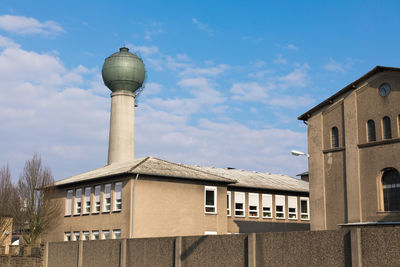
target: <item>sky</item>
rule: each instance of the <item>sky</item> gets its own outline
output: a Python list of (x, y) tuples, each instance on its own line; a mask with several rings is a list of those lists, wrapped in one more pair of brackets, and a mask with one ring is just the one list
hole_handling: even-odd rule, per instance
[(51, 170), (56, 180), (106, 165), (107, 158), (110, 103), (110, 91), (102, 83), (101, 70), (105, 58), (125, 45), (142, 58), (147, 70), (146, 84), (135, 111), (135, 158), (153, 156), (173, 162), (285, 174), (293, 176), (307, 170), (307, 158), (291, 156), (290, 151), (294, 149), (307, 152), (307, 126), (296, 118), (378, 65), (400, 67), (400, 2), (396, 1), (138, 1), (49, 1), (3, 0), (0, 10), (0, 166), (9, 165), (15, 181), (20, 174), (25, 162), (37, 153)]

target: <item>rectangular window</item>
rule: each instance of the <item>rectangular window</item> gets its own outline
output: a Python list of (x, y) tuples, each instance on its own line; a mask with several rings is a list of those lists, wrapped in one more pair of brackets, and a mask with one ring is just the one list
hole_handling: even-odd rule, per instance
[(73, 190), (68, 190), (67, 193), (66, 204), (65, 215), (68, 216), (72, 214), (72, 202)]
[(301, 207), (300, 214), (301, 220), (308, 220), (310, 219), (309, 212), (309, 198), (301, 197), (300, 200), (300, 209)]
[(279, 219), (285, 219), (285, 196), (279, 195), (275, 195), (275, 210), (276, 218)]
[(235, 217), (245, 217), (245, 193), (243, 192), (235, 192), (234, 196), (235, 212)]
[(99, 213), (100, 211), (100, 204), (101, 206), (100, 198), (101, 186), (99, 185), (100, 186), (95, 186), (95, 194), (94, 199), (95, 205), (95, 209), (93, 213)]
[(74, 241), (79, 241), (80, 239), (80, 232), (74, 232)]
[(103, 230), (102, 232), (103, 234), (102, 239), (106, 239), (104, 240), (109, 239), (110, 239), (110, 231), (108, 230)]
[(292, 196), (288, 196), (288, 218), (294, 220), (298, 219), (297, 218), (297, 197)]
[(115, 182), (114, 195), (114, 211), (121, 211), (122, 207), (122, 182), (117, 182), (116, 184)]
[(71, 241), (71, 233), (69, 232), (65, 232), (64, 242), (65, 241)]
[(205, 189), (204, 197), (205, 199), (205, 213), (208, 214), (216, 214), (217, 203), (216, 202), (217, 192), (217, 188), (215, 187), (206, 186)]
[(250, 193), (248, 194), (249, 202), (249, 217), (259, 217), (259, 194), (255, 193)]
[(119, 229), (114, 229), (113, 232), (113, 239), (120, 239), (121, 237), (121, 230)]
[(229, 191), (227, 191), (227, 216), (231, 216), (231, 192)]
[(263, 218), (272, 218), (272, 195), (270, 194), (262, 194), (262, 200)]
[(90, 236), (89, 231), (83, 231), (83, 240), (89, 240), (90, 238)]
[(99, 231), (98, 230), (94, 230), (93, 232), (92, 230), (92, 240), (99, 240)]
[(81, 208), (82, 204), (81, 206), (82, 200), (82, 189), (76, 189), (75, 204), (75, 215), (77, 215), (81, 214)]
[(85, 190), (84, 204), (85, 204), (84, 210), (84, 214), (89, 214), (91, 210), (91, 189), (90, 187), (86, 187)]
[(215, 231), (206, 231), (205, 230), (204, 235), (217, 235), (217, 232)]
[(109, 212), (111, 209), (111, 184), (106, 184), (105, 187), (104, 191), (104, 195), (103, 212)]

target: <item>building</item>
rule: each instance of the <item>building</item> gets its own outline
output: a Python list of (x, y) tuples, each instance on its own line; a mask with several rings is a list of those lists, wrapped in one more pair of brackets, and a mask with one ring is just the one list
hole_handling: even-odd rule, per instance
[(399, 159), (400, 151), (400, 68), (377, 66), (357, 80), (351, 83), (324, 101), (302, 115), (298, 119), (308, 123), (308, 143), (311, 208), (312, 219), (311, 224), (311, 230), (337, 229), (342, 226), (392, 224), (398, 224), (400, 220), (400, 163)]
[(279, 231), (309, 230), (309, 212), (308, 183), (285, 175), (275, 175), (267, 173), (251, 172), (240, 170), (193, 166), (173, 163), (152, 157), (113, 164), (56, 182), (56, 194), (53, 201), (57, 201), (65, 209), (57, 227), (51, 230), (45, 239), (51, 241), (90, 239), (174, 236)]
[(225, 169), (178, 164), (151, 157), (134, 159), (134, 115), (135, 100), (145, 78), (145, 71), (143, 61), (124, 47), (105, 60), (102, 72), (104, 82), (112, 92), (108, 162), (107, 166), (74, 176), (54, 183), (55, 194), (51, 200), (65, 208), (56, 227), (49, 231), (43, 239), (50, 241), (148, 237), (219, 234), (271, 231), (309, 230), (309, 217), (308, 182), (286, 176), (236, 170), (231, 168)]

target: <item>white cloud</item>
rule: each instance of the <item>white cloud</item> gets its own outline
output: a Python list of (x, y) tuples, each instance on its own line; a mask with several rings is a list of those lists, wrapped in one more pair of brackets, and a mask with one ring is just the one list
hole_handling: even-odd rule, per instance
[(145, 88), (145, 93), (148, 94), (154, 95), (158, 94), (162, 91), (163, 87), (163, 85), (158, 83), (152, 82), (145, 84), (146, 90)]
[(286, 47), (286, 49), (293, 50), (298, 50), (298, 46), (297, 48), (294, 44), (288, 44)]
[(295, 70), (288, 74), (280, 77), (277, 80), (281, 82), (281, 86), (284, 88), (293, 87), (304, 87), (306, 86), (308, 82), (308, 78), (307, 73), (310, 68), (308, 64), (304, 63), (306, 64), (300, 65), (298, 65)]
[(281, 96), (274, 98), (272, 98), (267, 101), (267, 103), (273, 106), (277, 106), (285, 108), (289, 108), (293, 109), (301, 107), (305, 107), (309, 106), (315, 102), (315, 101), (312, 97), (308, 96), (295, 96), (283, 95), (285, 96)]
[(278, 54), (276, 59), (274, 61), (275, 64), (282, 65), (286, 64), (287, 62), (285, 58), (283, 58), (282, 54)]
[(192, 19), (193, 24), (195, 24), (199, 30), (206, 32), (211, 38), (213, 36), (213, 32), (211, 28), (206, 24), (202, 23), (195, 18)]
[(228, 69), (229, 69), (229, 66), (224, 64), (220, 64), (217, 66), (213, 67), (203, 68), (187, 66), (186, 67), (181, 73), (180, 71), (180, 75), (184, 75), (207, 76), (217, 76), (219, 75)]
[(135, 53), (140, 53), (144, 55), (142, 56), (150, 56), (154, 54), (158, 54), (159, 52), (159, 50), (157, 46), (140, 46), (128, 45), (134, 54)]
[(6, 37), (0, 35), (0, 48), (18, 47), (20, 47), (20, 45), (16, 43), (12, 40)]
[(262, 86), (255, 82), (251, 82), (249, 83), (237, 83), (233, 84), (230, 90), (230, 91), (233, 95), (232, 98), (236, 100), (249, 101), (261, 101), (265, 100), (268, 96), (267, 91), (272, 87)]
[(8, 15), (2, 15), (0, 18), (0, 29), (11, 33), (24, 35), (31, 34), (45, 34), (43, 35), (55, 34), (64, 32), (64, 29), (57, 23), (53, 21), (49, 21), (41, 22), (33, 18), (29, 17)]
[(345, 71), (345, 66), (337, 62), (331, 58), (328, 63), (324, 65), (324, 69), (329, 71), (336, 72), (340, 72), (344, 73)]

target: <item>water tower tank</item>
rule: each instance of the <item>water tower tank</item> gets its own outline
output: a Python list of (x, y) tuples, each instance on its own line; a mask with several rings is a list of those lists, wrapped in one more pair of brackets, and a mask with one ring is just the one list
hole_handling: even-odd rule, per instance
[(102, 70), (102, 75), (104, 83), (112, 92), (123, 91), (128, 91), (134, 93), (137, 89), (141, 88), (145, 78), (145, 68), (142, 60), (137, 55), (130, 53), (128, 48), (122, 47), (119, 52), (113, 54), (105, 59)]

